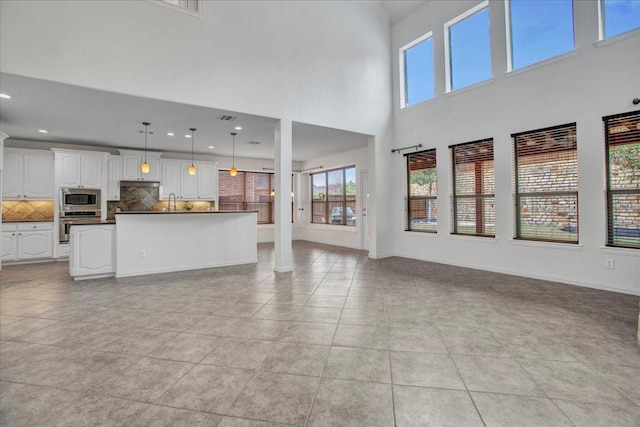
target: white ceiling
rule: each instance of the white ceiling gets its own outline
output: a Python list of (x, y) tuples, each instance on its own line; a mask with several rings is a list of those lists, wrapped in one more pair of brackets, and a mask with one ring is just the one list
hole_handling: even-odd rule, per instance
[[(0, 129), (13, 139), (65, 143), (114, 148), (144, 149), (144, 139), (140, 132), (143, 128), (141, 121), (151, 122), (148, 149), (154, 151), (191, 153), (191, 140), (185, 137), (191, 127), (198, 129), (195, 134), (194, 153), (200, 154), (231, 157), (233, 143), (229, 132), (237, 132), (235, 156), (260, 159), (274, 159), (274, 134), (276, 119), (228, 111), (119, 94), (8, 74), (0, 72), (0, 91), (11, 95), (12, 99), (0, 99)], [(367, 146), (368, 135), (300, 123), (293, 123), (293, 161), (305, 161)], [(392, 24), (430, 0), (411, 1), (399, 0), (374, 1), (366, 2), (380, 8)], [(238, 118), (233, 121), (222, 121), (217, 118), (221, 115), (231, 115)], [(39, 133), (38, 129), (47, 129), (47, 134)], [(241, 126), (243, 130), (235, 131), (234, 126)], [(167, 136), (167, 132), (174, 132), (175, 136)], [(248, 144), (258, 140), (258, 145)]]
[(423, 5), (428, 1), (434, 1), (432, 0), (417, 0), (413, 1), (399, 0), (388, 0), (384, 1), (379, 1), (377, 2), (381, 8), (386, 14), (392, 24), (397, 21), (403, 17), (407, 15), (417, 8)]
[[(149, 131), (155, 134), (148, 136), (148, 149), (154, 151), (191, 153), (191, 139), (185, 138), (191, 127), (195, 127), (194, 153), (199, 154), (230, 157), (232, 153), (232, 141), (231, 132), (237, 132), (235, 156), (259, 159), (274, 159), (274, 135), (276, 119), (209, 108), (119, 94), (8, 74), (0, 72), (0, 92), (10, 94), (12, 99), (0, 99), (0, 129), (14, 139), (118, 148), (144, 149), (144, 138), (140, 131), (144, 128), (141, 122), (150, 121)], [(293, 161), (305, 161), (367, 146), (368, 140), (367, 135), (299, 123), (293, 123)], [(217, 118), (222, 115), (231, 115), (238, 118), (233, 121), (222, 121)], [(48, 134), (38, 133), (39, 129), (46, 129)], [(242, 130), (234, 130), (234, 126), (242, 126)], [(173, 132), (175, 136), (167, 136), (167, 132)], [(259, 141), (258, 145), (248, 143), (253, 141)]]

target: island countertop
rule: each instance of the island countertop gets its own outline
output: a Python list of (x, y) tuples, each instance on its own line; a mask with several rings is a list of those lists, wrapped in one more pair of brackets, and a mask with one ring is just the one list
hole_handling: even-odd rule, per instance
[(212, 214), (247, 213), (258, 212), (253, 210), (224, 210), (222, 211), (125, 211), (115, 212), (116, 216), (117, 215), (156, 214)]

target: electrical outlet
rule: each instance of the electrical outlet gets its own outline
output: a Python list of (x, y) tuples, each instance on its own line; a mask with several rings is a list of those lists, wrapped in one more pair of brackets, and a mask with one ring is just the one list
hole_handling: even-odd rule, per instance
[(147, 255), (147, 254), (146, 250), (142, 249), (140, 251), (140, 257), (146, 257)]
[(614, 269), (614, 260), (610, 258), (606, 258), (608, 259), (605, 259), (605, 268), (610, 269)]

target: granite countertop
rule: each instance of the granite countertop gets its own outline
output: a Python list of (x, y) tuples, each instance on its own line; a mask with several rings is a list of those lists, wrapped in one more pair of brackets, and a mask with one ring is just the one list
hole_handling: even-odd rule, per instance
[(32, 222), (54, 222), (54, 220), (52, 219), (26, 219), (24, 220), (4, 220), (1, 222), (6, 223), (13, 223)]
[(224, 211), (125, 211), (115, 212), (116, 215), (129, 214), (214, 214), (237, 213), (241, 213), (256, 212), (258, 211), (234, 210), (226, 210)]
[(69, 225), (74, 226), (76, 226), (81, 225), (79, 226), (86, 225), (100, 225), (111, 224), (115, 224), (116, 222), (115, 220), (111, 220), (107, 219), (108, 220), (103, 220), (99, 222), (75, 222)]

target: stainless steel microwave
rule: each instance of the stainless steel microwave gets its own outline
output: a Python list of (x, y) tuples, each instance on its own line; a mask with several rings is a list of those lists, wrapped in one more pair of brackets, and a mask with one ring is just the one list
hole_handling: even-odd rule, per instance
[(60, 210), (65, 211), (82, 211), (101, 210), (101, 190), (95, 189), (71, 188), (67, 187), (60, 189)]

